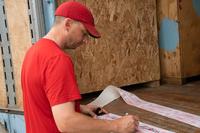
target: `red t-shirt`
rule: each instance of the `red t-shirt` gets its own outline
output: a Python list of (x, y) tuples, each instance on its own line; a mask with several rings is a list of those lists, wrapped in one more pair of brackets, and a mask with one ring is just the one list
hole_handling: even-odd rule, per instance
[(52, 112), (51, 107), (55, 105), (71, 101), (75, 101), (75, 110), (80, 112), (80, 106), (77, 100), (81, 98), (79, 90), (76, 82), (74, 73), (73, 64), (69, 56), (60, 49), (56, 43), (50, 40), (46, 39), (41, 39), (30, 48), (27, 53), (24, 60), (22, 68), (21, 78), (23, 94), (24, 112), (25, 119), (26, 125), (26, 133), (60, 133), (55, 123)]

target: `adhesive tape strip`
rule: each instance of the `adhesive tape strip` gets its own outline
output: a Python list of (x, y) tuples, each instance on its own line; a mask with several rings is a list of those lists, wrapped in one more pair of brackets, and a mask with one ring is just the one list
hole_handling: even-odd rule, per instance
[(185, 112), (171, 108), (160, 105), (153, 103), (145, 101), (133, 94), (123, 90), (114, 86), (110, 85), (111, 86), (106, 87), (102, 93), (92, 102), (90, 104), (96, 105), (102, 107), (108, 104), (121, 96), (126, 103), (132, 106), (134, 106), (151, 112), (156, 113), (165, 117), (166, 117), (185, 123), (191, 125), (195, 127), (200, 128), (200, 116)]

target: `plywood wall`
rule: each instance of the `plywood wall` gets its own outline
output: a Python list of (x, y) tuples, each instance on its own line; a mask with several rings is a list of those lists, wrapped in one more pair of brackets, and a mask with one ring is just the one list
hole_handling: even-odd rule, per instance
[(200, 1), (198, 0), (183, 0), (179, 2), (179, 17), (180, 25), (180, 41), (182, 48), (182, 61), (183, 77), (186, 78), (188, 77), (200, 75)]
[[(95, 22), (100, 32), (101, 32), (102, 38), (97, 40), (95, 39), (91, 39), (88, 44), (81, 47), (74, 51), (70, 51), (71, 54), (74, 60), (75, 67), (78, 83), (82, 93), (85, 93), (100, 90), (106, 87), (107, 85), (112, 84), (117, 86), (121, 86), (140, 83), (157, 80), (161, 79), (160, 78), (159, 55), (157, 39), (157, 31), (156, 8), (156, 0), (106, 0), (102, 1), (90, 0), (78, 0), (88, 6), (91, 10), (95, 17)], [(58, 1), (58, 3), (62, 3), (64, 1)]]
[(18, 108), (22, 109), (22, 102), (21, 83), (21, 67), (22, 63), (25, 53), (27, 50), (31, 45), (31, 38), (29, 25), (28, 10), (27, 0), (19, 0), (15, 1), (11, 0), (6, 0), (5, 3), (5, 7), (7, 18), (8, 26), (8, 30), (10, 39), (12, 58), (13, 66), (15, 85), (16, 89), (17, 107), (20, 107)]

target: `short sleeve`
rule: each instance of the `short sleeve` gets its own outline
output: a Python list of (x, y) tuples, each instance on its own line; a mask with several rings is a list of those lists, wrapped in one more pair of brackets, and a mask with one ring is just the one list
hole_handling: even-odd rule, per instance
[(49, 101), (51, 106), (71, 101), (78, 100), (81, 98), (80, 94), (76, 81), (74, 71), (73, 64), (69, 56), (60, 55), (58, 56), (52, 57), (48, 62), (48, 64), (45, 73), (45, 92)]

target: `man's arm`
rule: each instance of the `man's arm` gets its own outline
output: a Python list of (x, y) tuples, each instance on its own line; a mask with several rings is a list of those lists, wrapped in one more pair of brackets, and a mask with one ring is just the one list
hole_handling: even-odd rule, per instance
[(74, 102), (69, 102), (65, 103), (53, 106), (52, 109), (53, 115), (57, 126), (60, 132), (75, 133), (111, 133), (109, 132), (118, 133), (130, 133), (134, 131), (138, 124), (136, 118), (133, 116), (125, 116), (117, 120), (112, 121), (106, 120), (100, 120), (89, 117), (77, 112), (75, 112), (74, 107)]
[(77, 112), (75, 112), (74, 107), (74, 102), (67, 102), (69, 103), (60, 104), (52, 107), (53, 115), (58, 128), (61, 132), (65, 132), (69, 133), (74, 132), (87, 132), (104, 133), (108, 133), (113, 132), (116, 130), (113, 124), (112, 123), (111, 125), (112, 121), (102, 120), (92, 119), (94, 118), (89, 117)]

